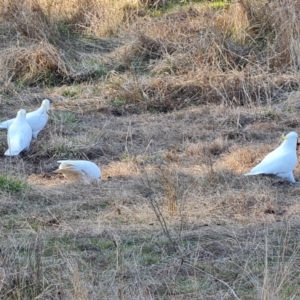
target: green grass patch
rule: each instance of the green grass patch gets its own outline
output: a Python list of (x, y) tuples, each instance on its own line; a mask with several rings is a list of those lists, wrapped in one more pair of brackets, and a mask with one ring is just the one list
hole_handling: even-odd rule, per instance
[(126, 100), (121, 98), (117, 98), (112, 101), (112, 106), (116, 108), (120, 108), (126, 105)]
[(58, 121), (64, 124), (71, 124), (76, 123), (76, 116), (70, 112), (62, 112), (58, 113), (54, 113), (53, 115), (53, 119)]
[(207, 5), (208, 6), (212, 8), (219, 9), (221, 9), (227, 7), (229, 5), (228, 1), (210, 1), (212, 2), (208, 2)]
[(75, 85), (71, 85), (73, 86), (68, 86), (62, 90), (62, 96), (63, 96), (70, 99), (78, 97), (80, 95), (81, 91), (80, 92), (80, 87)]
[(172, 0), (174, 1), (170, 1), (166, 4), (161, 7), (155, 8), (151, 8), (149, 13), (154, 17), (159, 17), (179, 9), (181, 9), (185, 7), (188, 7), (194, 4), (204, 5), (207, 6), (218, 9), (221, 9), (227, 6), (228, 6), (228, 1), (216, 0), (218, 1), (208, 1), (198, 0), (190, 1)]
[(10, 230), (14, 229), (18, 227), (18, 225), (15, 220), (11, 219), (7, 221), (7, 223), (3, 225), (3, 227), (9, 230)]
[(24, 181), (15, 177), (9, 175), (1, 174), (0, 175), (0, 189), (11, 193), (20, 193), (24, 191), (29, 188), (29, 185)]

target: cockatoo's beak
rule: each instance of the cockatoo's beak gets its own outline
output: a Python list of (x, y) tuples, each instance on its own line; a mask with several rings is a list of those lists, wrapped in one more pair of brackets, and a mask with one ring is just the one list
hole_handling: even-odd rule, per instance
[(48, 105), (46, 104), (42, 104), (42, 107), (46, 109), (47, 110), (49, 110), (50, 109)]
[(287, 136), (286, 136), (283, 134), (282, 133), (282, 137), (284, 140), (288, 140)]
[(46, 111), (50, 109), (50, 105), (49, 101), (45, 101), (48, 99), (46, 99), (42, 102), (42, 106)]

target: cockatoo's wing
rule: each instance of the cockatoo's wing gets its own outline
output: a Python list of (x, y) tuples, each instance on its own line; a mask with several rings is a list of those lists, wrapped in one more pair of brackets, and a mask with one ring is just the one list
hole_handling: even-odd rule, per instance
[(13, 156), (17, 155), (22, 151), (29, 148), (32, 137), (32, 130), (26, 119), (26, 111), (21, 109), (18, 113), (18, 114), (22, 111), (23, 115), (24, 113), (24, 118), (18, 119), (17, 117), (8, 129), (7, 137), (8, 147), (7, 151), (4, 154), (8, 156)]
[(1, 122), (0, 124), (0, 128), (8, 129), (11, 124), (13, 123), (14, 119), (9, 119), (9, 120)]
[(36, 139), (39, 132), (44, 128), (47, 123), (48, 119), (48, 111), (50, 108), (50, 102), (48, 99), (44, 99), (42, 103), (40, 108), (34, 111), (27, 114), (26, 117), (27, 120), (32, 129), (32, 134), (34, 139), (35, 138)]
[(47, 112), (39, 112), (38, 110), (27, 114), (27, 120), (32, 129), (32, 134), (34, 139), (35, 138), (36, 139), (39, 132), (44, 128), (47, 123), (48, 119), (48, 115)]

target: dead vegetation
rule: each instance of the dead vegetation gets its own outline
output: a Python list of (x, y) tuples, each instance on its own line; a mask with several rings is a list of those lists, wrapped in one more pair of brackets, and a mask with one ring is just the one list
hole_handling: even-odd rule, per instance
[[(124, 70), (128, 69), (125, 75), (120, 74), (118, 79), (114, 74), (112, 89), (112, 97), (121, 99), (131, 107), (132, 101), (143, 110), (170, 111), (176, 109), (206, 103), (224, 103), (229, 106), (252, 105), (258, 102), (263, 103), (280, 99), (284, 93), (289, 92), (298, 88), (298, 80), (294, 70), (296, 53), (293, 46), (287, 41), (278, 43), (278, 37), (273, 37), (280, 30), (280, 39), (283, 38), (279, 23), (277, 27), (269, 27), (273, 19), (279, 20), (273, 13), (278, 10), (271, 10), (267, 19), (260, 13), (259, 9), (267, 10), (264, 5), (253, 4), (237, 1), (227, 10), (217, 10), (204, 6), (194, 6), (164, 15), (158, 20), (140, 20), (131, 26), (136, 30), (134, 42), (131, 46), (127, 45), (119, 54)], [(288, 25), (291, 33), (293, 26), (297, 27), (297, 21), (291, 21)], [(145, 73), (149, 76), (138, 77), (140, 73)], [(279, 61), (283, 62), (278, 70), (277, 64)], [(296, 32), (294, 39), (298, 40)], [(141, 78), (138, 82), (135, 77)]]
[[(235, 1), (218, 4), (194, 1), (80, 0), (60, 1), (52, 0), (18, 1), (5, 1), (0, 4), (0, 78), (2, 86), (0, 92), (1, 120), (14, 116), (20, 107), (33, 111), (45, 97), (52, 99), (52, 111), (48, 125), (32, 143), (29, 151), (16, 158), (0, 157), (0, 219), (0, 299), (259, 299), (299, 299), (299, 186), (271, 176), (243, 176), (269, 152), (280, 144), (282, 132), (299, 131), (299, 22), (297, 14), (298, 1)], [(90, 159), (102, 168), (102, 184), (75, 184), (54, 173), (58, 159)], [(6, 131), (0, 131), (0, 149), (3, 154), (6, 148)], [(297, 165), (294, 176), (299, 180), (300, 169)]]

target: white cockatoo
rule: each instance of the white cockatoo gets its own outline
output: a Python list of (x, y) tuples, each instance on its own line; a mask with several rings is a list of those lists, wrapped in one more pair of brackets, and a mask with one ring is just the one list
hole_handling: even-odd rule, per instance
[(28, 150), (32, 139), (32, 130), (26, 119), (26, 110), (22, 109), (20, 110), (19, 110), (16, 117), (13, 121), (11, 125), (9, 126), (7, 136), (8, 148), (4, 154), (7, 156), (14, 156), (18, 155), (21, 151), (26, 150)]
[(296, 182), (293, 175), (293, 170), (295, 169), (297, 162), (297, 152), (296, 154), (297, 148), (298, 134), (295, 132), (291, 132), (284, 136), (283, 135), (284, 140), (280, 146), (271, 152), (256, 166), (248, 173), (244, 175), (272, 174), (276, 175), (282, 178), (288, 179), (290, 182), (294, 183)]
[[(28, 122), (32, 129), (32, 135), (34, 139), (36, 139), (39, 132), (44, 128), (47, 123), (48, 119), (48, 112), (50, 108), (50, 102), (48, 99), (44, 99), (42, 102), (41, 106), (37, 110), (30, 112), (26, 114), (26, 118)], [(9, 119), (9, 120), (1, 122), (0, 124), (0, 128), (4, 128), (8, 129), (15, 119)]]
[(101, 177), (101, 171), (99, 167), (94, 163), (90, 161), (82, 160), (61, 160), (57, 162), (60, 163), (59, 168), (53, 172), (57, 173), (61, 173), (68, 179), (74, 181), (82, 181), (86, 183), (89, 183), (93, 181), (100, 181)]

